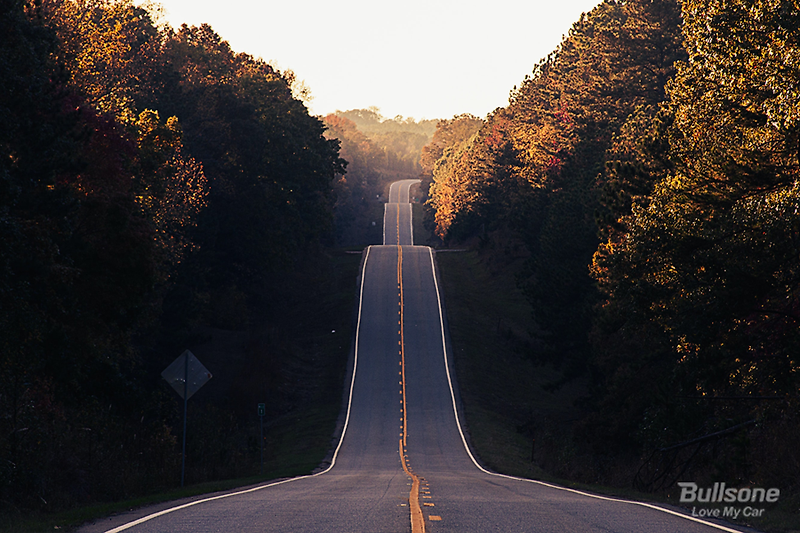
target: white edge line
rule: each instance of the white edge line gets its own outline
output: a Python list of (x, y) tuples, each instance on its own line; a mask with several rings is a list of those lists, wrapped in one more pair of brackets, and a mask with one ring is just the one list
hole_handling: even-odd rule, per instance
[(421, 180), (417, 179), (418, 180), (409, 181), (407, 189), (407, 202), (409, 206), (409, 219), (410, 239), (411, 245), (414, 246), (414, 240), (413, 217), (413, 205), (410, 201), (410, 186), (415, 183), (421, 183)]
[(436, 274), (432, 248), (429, 247), (433, 279), (436, 291), (439, 315), (444, 361), (456, 424), (465, 449), (472, 462), (479, 470), (488, 475), (536, 484), (559, 490), (573, 493), (592, 498), (613, 502), (624, 503), (653, 509), (659, 511), (730, 533), (742, 533), (741, 530), (733, 529), (651, 504), (629, 500), (601, 496), (536, 480), (516, 477), (492, 472), (485, 469), (477, 462), (468, 445), (460, 423), (447, 356), (446, 343), (440, 293)]
[(382, 244), (386, 246), (386, 225), (387, 227), (386, 221), (388, 209), (388, 203), (385, 203), (384, 206), (383, 228), (383, 240)]
[(410, 236), (410, 240), (411, 246), (414, 246), (414, 240), (413, 219), (413, 212), (412, 205), (409, 201), (408, 205), (409, 207), (409, 222)]
[(244, 490), (203, 499), (166, 509), (146, 516), (104, 532), (106, 533), (118, 533), (161, 516), (199, 504), (253, 492), (283, 484), (308, 478), (317, 477), (330, 471), (334, 466), (344, 439), (349, 422), (358, 360), (358, 351), (360, 327), (362, 312), (363, 293), (366, 267), (371, 246), (367, 248), (361, 275), (361, 281), (359, 295), (359, 303), (355, 342), (353, 371), (350, 386), (346, 416), (339, 442), (335, 450), (329, 466), (324, 470), (315, 474), (296, 477)]

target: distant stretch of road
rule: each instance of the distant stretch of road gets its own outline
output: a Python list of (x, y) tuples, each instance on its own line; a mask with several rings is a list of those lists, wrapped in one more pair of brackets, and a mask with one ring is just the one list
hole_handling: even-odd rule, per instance
[(359, 299), (353, 374), (348, 383), (349, 399), (344, 431), (330, 467), (319, 474), (264, 484), (244, 490), (165, 505), (123, 516), (112, 517), (80, 529), (84, 532), (312, 532), (316, 533), (369, 532), (567, 532), (696, 533), (747, 531), (743, 528), (706, 522), (657, 506), (597, 496), (534, 481), (498, 475), (482, 469), (467, 449), (456, 411), (434, 254), (429, 247), (414, 246), (408, 192), (413, 180), (392, 185), (385, 214), (384, 244), (365, 249), (359, 288)]
[(391, 184), (389, 192), (389, 201), (385, 205), (383, 235), (383, 245), (413, 245), (412, 205), (409, 201), (409, 191), (411, 186), (420, 182), (416, 180), (402, 180)]

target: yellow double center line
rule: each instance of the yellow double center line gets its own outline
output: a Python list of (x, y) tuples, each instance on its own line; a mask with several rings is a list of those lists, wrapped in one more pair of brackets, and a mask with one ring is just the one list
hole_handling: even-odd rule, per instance
[(400, 356), (401, 378), (402, 412), (403, 416), (402, 423), (402, 444), (404, 448), (407, 443), (407, 421), (405, 371), (404, 338), (404, 297), (402, 273), (402, 264), (403, 260), (402, 251), (402, 247), (398, 243), (397, 247), (398, 255), (397, 274), (399, 297), (399, 332), (400, 338), (399, 342), (400, 350), (399, 352)]
[(401, 245), (400, 238), (401, 240), (400, 233), (400, 203), (396, 204), (397, 218), (396, 226), (397, 238), (397, 245), (399, 246)]
[(412, 486), (409, 496), (409, 502), (411, 518), (412, 533), (425, 533), (425, 524), (419, 500), (419, 494), (420, 478), (409, 469), (406, 456), (407, 434), (407, 416), (406, 393), (404, 338), (404, 296), (402, 270), (403, 262), (402, 247), (399, 243), (399, 208), (398, 210), (398, 242), (397, 249), (398, 253), (397, 276), (399, 295), (399, 330), (400, 338), (399, 343), (401, 385), (402, 405), (402, 437), (399, 441), (399, 453), (404, 471), (412, 480)]

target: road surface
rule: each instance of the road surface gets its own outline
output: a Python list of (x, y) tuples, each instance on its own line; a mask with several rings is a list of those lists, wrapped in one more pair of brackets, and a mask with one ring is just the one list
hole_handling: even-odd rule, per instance
[(383, 245), (413, 245), (412, 205), (409, 201), (409, 189), (414, 184), (419, 183), (419, 180), (402, 180), (391, 184), (389, 192), (389, 201), (385, 205), (383, 235)]
[(746, 531), (732, 526), (713, 526), (651, 505), (608, 499), (535, 482), (491, 474), (481, 469), (469, 454), (458, 422), (450, 379), (433, 250), (412, 244), (408, 180), (392, 186), (386, 211), (384, 245), (372, 246), (365, 250), (361, 280), (353, 375), (350, 381), (349, 408), (344, 431), (330, 469), (318, 474), (254, 487), (241, 491), (170, 504), (124, 516), (112, 517), (81, 529), (85, 533), (130, 531), (134, 533), (171, 532), (388, 532), (553, 532), (710, 533), (714, 531)]

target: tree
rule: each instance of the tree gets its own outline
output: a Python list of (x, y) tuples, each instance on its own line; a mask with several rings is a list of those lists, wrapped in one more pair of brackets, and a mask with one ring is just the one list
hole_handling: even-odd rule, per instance
[(59, 37), (58, 60), (69, 72), (72, 86), (85, 97), (89, 105), (101, 113), (112, 114), (125, 125), (136, 120), (138, 113), (136, 102), (144, 95), (151, 93), (155, 88), (150, 85), (160, 52), (161, 39), (149, 12), (127, 0), (43, 0), (39, 9), (49, 25), (55, 29)]
[(191, 27), (185, 25), (176, 31), (165, 30), (163, 49), (163, 69), (152, 84), (160, 88), (146, 105), (166, 116), (178, 116), (183, 131), (182, 140), (184, 150), (201, 163), (209, 184), (206, 208), (199, 214), (192, 241), (200, 248), (185, 266), (188, 286), (175, 293), (193, 294), (192, 302), (182, 304), (192, 308), (201, 307), (197, 299), (210, 299), (211, 309), (223, 305), (230, 294), (241, 294), (246, 286), (249, 298), (237, 298), (250, 303), (226, 320), (220, 312), (207, 311), (229, 327), (254, 309), (270, 310), (277, 299), (273, 296), (281, 287), (280, 274), (292, 268), (293, 263), (332, 238), (333, 177), (344, 169), (338, 155), (338, 141), (325, 139), (323, 121), (309, 115), (303, 103), (292, 95), (292, 76), (282, 74), (263, 61), (248, 55), (234, 53), (228, 44), (208, 26)]
[(421, 188), (429, 198), (426, 203), (434, 212), (437, 235), (443, 238), (447, 234), (457, 212), (463, 208), (467, 202), (464, 187), (468, 181), (471, 170), (468, 160), (468, 152), (478, 131), (483, 125), (483, 121), (471, 115), (466, 114), (457, 116), (452, 119), (439, 121), (431, 142), (423, 148), (420, 159), (421, 173)]
[(137, 137), (137, 155), (135, 163), (135, 192), (137, 201), (154, 227), (158, 245), (165, 257), (164, 261), (172, 267), (181, 262), (186, 253), (197, 248), (191, 240), (191, 232), (196, 225), (197, 216), (205, 206), (208, 192), (206, 185), (207, 181), (201, 164), (183, 154), (182, 131), (176, 117), (170, 117), (165, 123), (161, 123), (158, 111), (146, 110), (139, 114), (138, 120), (134, 125)]
[(375, 221), (369, 205), (371, 201), (381, 195), (387, 180), (379, 166), (383, 153), (372, 141), (359, 130), (353, 121), (330, 113), (324, 120), (327, 127), (326, 136), (341, 142), (340, 155), (347, 163), (346, 173), (337, 179), (335, 183), (336, 203), (334, 207), (337, 241), (341, 244), (362, 244), (364, 228)]

